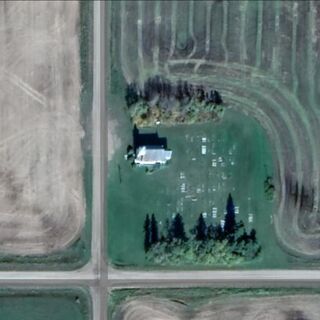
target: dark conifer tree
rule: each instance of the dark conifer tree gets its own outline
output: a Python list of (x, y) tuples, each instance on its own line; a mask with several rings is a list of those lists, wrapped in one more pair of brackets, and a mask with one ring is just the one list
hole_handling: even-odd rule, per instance
[(166, 238), (163, 232), (160, 232), (159, 241), (159, 242), (164, 243), (162, 242), (166, 241)]
[(205, 241), (207, 238), (207, 226), (202, 214), (200, 214), (200, 215), (197, 222), (195, 229), (196, 233), (195, 236), (196, 240), (201, 241)]
[(229, 241), (230, 243), (234, 242), (235, 238), (236, 225), (235, 214), (235, 209), (233, 201), (231, 194), (229, 194), (227, 201), (226, 211), (227, 211), (225, 218), (224, 233), (226, 237)]
[(130, 84), (127, 85), (125, 100), (126, 99), (127, 106), (129, 107), (134, 104), (138, 102), (139, 98), (139, 94), (137, 85), (134, 83)]
[(194, 88), (192, 84), (189, 84), (189, 90), (191, 99), (192, 98), (194, 97)]
[(200, 87), (197, 87), (196, 96), (197, 100), (200, 102), (202, 102), (205, 98), (205, 92), (202, 86), (198, 86)]
[(205, 92), (205, 99), (206, 103), (209, 103), (210, 101), (208, 92)]
[(256, 230), (254, 229), (252, 229), (249, 235), (250, 240), (255, 243), (256, 243), (257, 239), (256, 238)]
[(165, 88), (166, 97), (169, 98), (172, 94), (172, 86), (170, 81), (167, 81), (166, 84), (166, 90)]
[(216, 229), (213, 224), (210, 224), (207, 228), (207, 239), (212, 240), (216, 240)]
[(150, 248), (151, 246), (151, 232), (150, 219), (148, 214), (147, 214), (145, 219), (144, 226), (144, 232), (145, 236), (144, 241), (144, 249), (146, 253)]
[(149, 79), (144, 83), (143, 92), (143, 97), (144, 101), (148, 102), (149, 101), (150, 101), (152, 93), (152, 81), (153, 80)]
[(183, 88), (183, 93), (185, 97), (186, 95), (189, 99), (190, 97), (189, 85), (187, 81), (184, 81)]
[(245, 230), (241, 238), (242, 238), (242, 241), (246, 244), (248, 244), (249, 240), (249, 237), (246, 230)]
[(223, 103), (220, 93), (218, 91), (214, 90), (212, 98), (213, 103), (217, 104), (218, 105), (219, 105)]
[(215, 228), (215, 236), (214, 240), (219, 241), (221, 241), (225, 239), (224, 231), (223, 230), (220, 224), (218, 224)]
[(164, 232), (165, 230), (164, 236), (167, 241), (171, 242), (173, 239), (173, 232), (172, 227), (168, 218), (165, 221), (165, 225)]
[(245, 227), (244, 224), (243, 220), (240, 220), (238, 224), (237, 222), (236, 229), (239, 230), (240, 230), (244, 228)]
[(157, 222), (154, 214), (152, 214), (151, 221), (151, 244), (156, 244), (159, 240), (158, 228), (158, 224)]
[(177, 83), (176, 90), (176, 94), (175, 96), (178, 101), (181, 101), (183, 99), (184, 95), (183, 89), (183, 85), (182, 81), (179, 80)]
[(236, 223), (235, 232), (235, 241), (239, 242), (237, 240), (242, 236), (245, 230), (245, 226), (243, 221), (241, 220), (239, 220), (241, 221)]
[(178, 213), (174, 218), (172, 222), (172, 232), (173, 238), (184, 240), (187, 240), (186, 234), (184, 229), (184, 225), (182, 216)]

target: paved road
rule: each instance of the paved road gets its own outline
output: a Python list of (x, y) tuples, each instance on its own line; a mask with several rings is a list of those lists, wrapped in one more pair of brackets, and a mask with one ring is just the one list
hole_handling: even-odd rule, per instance
[(251, 282), (258, 281), (276, 281), (280, 280), (287, 281), (320, 281), (320, 272), (317, 270), (256, 270), (222, 271), (221, 270), (213, 271), (150, 271), (145, 272), (139, 271), (130, 271), (120, 270), (109, 267), (108, 279), (116, 283), (121, 280), (123, 280), (127, 283), (133, 282), (132, 283), (144, 280), (153, 281), (161, 280), (162, 281), (174, 281), (178, 284), (179, 283), (191, 281), (206, 281), (211, 280), (216, 282), (225, 281), (247, 281)]

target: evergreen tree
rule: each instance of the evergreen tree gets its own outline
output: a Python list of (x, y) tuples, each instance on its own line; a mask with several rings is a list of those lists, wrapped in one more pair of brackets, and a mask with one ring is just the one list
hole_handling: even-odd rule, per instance
[(242, 238), (242, 241), (247, 245), (248, 244), (250, 240), (249, 235), (248, 235), (246, 230), (245, 230), (241, 238)]
[(206, 223), (204, 219), (202, 214), (200, 214), (200, 215), (197, 222), (195, 229), (196, 232), (195, 235), (196, 240), (201, 241), (205, 241), (207, 238), (207, 228)]
[(224, 232), (220, 224), (218, 224), (215, 226), (212, 224), (210, 224), (207, 228), (207, 236), (206, 240), (222, 241), (225, 239)]
[(187, 81), (185, 81), (183, 87), (184, 85), (183, 89), (183, 93), (185, 97), (186, 95), (189, 99), (190, 97), (189, 85)]
[(218, 224), (215, 228), (215, 236), (214, 240), (219, 241), (223, 241), (225, 239), (224, 232), (220, 224)]
[(168, 218), (165, 220), (164, 235), (164, 239), (167, 241), (171, 242), (173, 240), (172, 225), (171, 227), (170, 222)]
[(183, 84), (181, 80), (180, 79), (177, 83), (176, 89), (176, 93), (175, 96), (178, 101), (181, 101), (183, 99), (184, 95), (183, 88)]
[(216, 240), (216, 229), (213, 224), (210, 224), (207, 228), (207, 239), (210, 240)]
[(197, 88), (196, 95), (196, 99), (200, 102), (202, 102), (205, 98), (205, 92), (202, 86), (198, 87)]
[(241, 240), (241, 238), (245, 231), (246, 231), (244, 223), (241, 219), (239, 223), (236, 223), (235, 233), (234, 235), (234, 239), (236, 242), (240, 242)]
[(151, 246), (151, 236), (150, 219), (148, 214), (147, 214), (145, 219), (144, 226), (144, 232), (145, 236), (144, 241), (144, 249), (146, 253), (150, 248)]
[(129, 107), (134, 104), (138, 102), (139, 98), (139, 94), (137, 85), (134, 83), (130, 83), (132, 84), (128, 84), (127, 86), (125, 99), (126, 99), (127, 106)]
[(186, 234), (184, 229), (184, 225), (182, 216), (178, 213), (174, 218), (172, 222), (171, 229), (173, 238), (177, 239), (186, 240), (187, 240)]
[(158, 228), (158, 224), (157, 222), (154, 214), (152, 214), (151, 221), (151, 244), (154, 244), (158, 242), (159, 240)]
[(252, 229), (249, 235), (250, 239), (253, 243), (256, 243), (257, 242), (256, 235), (256, 230), (254, 229)]
[(213, 103), (214, 103), (218, 105), (222, 104), (223, 103), (220, 93), (218, 91), (214, 90), (214, 92), (212, 96), (212, 99)]
[(235, 209), (233, 201), (231, 194), (230, 193), (227, 200), (226, 211), (227, 211), (225, 219), (224, 231), (225, 235), (229, 242), (229, 243), (233, 243), (235, 239), (236, 224), (235, 215)]
[(165, 242), (166, 240), (166, 238), (163, 232), (160, 232), (159, 241), (161, 243)]

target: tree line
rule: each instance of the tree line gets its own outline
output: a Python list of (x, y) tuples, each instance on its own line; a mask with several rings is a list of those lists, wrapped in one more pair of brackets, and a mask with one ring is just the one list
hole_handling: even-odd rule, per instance
[(176, 264), (184, 262), (186, 260), (193, 263), (201, 262), (206, 264), (211, 262), (214, 263), (230, 264), (254, 259), (261, 253), (261, 247), (258, 243), (255, 228), (248, 233), (242, 221), (236, 222), (235, 207), (230, 193), (227, 200), (224, 228), (220, 223), (207, 225), (207, 224), (202, 214), (200, 214), (195, 225), (190, 231), (189, 237), (186, 233), (182, 216), (178, 213), (171, 221), (166, 220), (164, 231), (160, 233), (158, 229), (158, 223), (154, 214), (150, 217), (147, 213), (144, 224), (144, 249), (149, 260)]
[(156, 96), (161, 100), (173, 98), (181, 103), (186, 104), (190, 102), (193, 98), (200, 103), (204, 102), (208, 104), (212, 104), (219, 105), (223, 103), (220, 93), (216, 90), (204, 88), (202, 85), (195, 85), (191, 84), (186, 81), (179, 80), (175, 83), (173, 83), (169, 80), (160, 76), (155, 76), (147, 79), (142, 89), (135, 82), (127, 85), (125, 98), (128, 107), (140, 101), (149, 102), (153, 100)]

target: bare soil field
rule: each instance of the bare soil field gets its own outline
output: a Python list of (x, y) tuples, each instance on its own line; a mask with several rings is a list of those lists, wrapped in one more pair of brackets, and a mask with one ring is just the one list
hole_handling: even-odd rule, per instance
[(0, 189), (0, 252), (21, 255), (46, 254), (66, 248), (79, 236), (85, 221), (85, 208), (82, 175), (83, 164), (81, 142), (84, 132), (80, 124), (80, 110), (79, 103), (81, 84), (80, 80), (79, 23), (79, 3), (75, 1), (5, 1), (0, 3)]
[(192, 308), (179, 301), (173, 301), (165, 299), (148, 297), (147, 296), (136, 299), (130, 299), (121, 306), (114, 315), (113, 320), (146, 320), (150, 319), (167, 320), (192, 319), (203, 320), (207, 319), (218, 320), (230, 320), (234, 319), (251, 320), (293, 320), (297, 319), (306, 320), (315, 320), (319, 318), (320, 311), (319, 304), (319, 295), (289, 295), (278, 297), (240, 298), (214, 299), (207, 304), (197, 308)]

